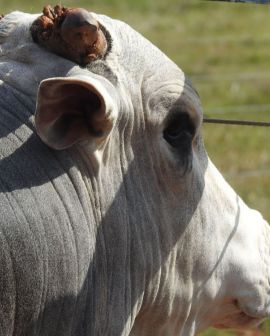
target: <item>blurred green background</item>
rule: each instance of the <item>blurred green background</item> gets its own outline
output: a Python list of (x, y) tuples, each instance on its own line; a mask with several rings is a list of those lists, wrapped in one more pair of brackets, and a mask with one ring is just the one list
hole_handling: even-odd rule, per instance
[[(270, 120), (270, 5), (232, 4), (194, 0), (116, 0), (70, 1), (58, 2), (66, 6), (84, 7), (93, 11), (109, 15), (127, 22), (153, 42), (181, 67), (191, 78), (201, 97), (204, 108), (205, 114), (210, 117), (232, 118), (254, 120)], [(204, 125), (203, 130), (206, 146), (211, 158), (226, 178), (250, 206), (260, 210), (269, 221), (270, 219), (270, 129), (240, 126)], [(12, 10), (21, 10), (29, 12), (40, 12), (46, 3), (40, 0), (0, 0), (0, 13), (6, 13)], [(233, 332), (217, 331), (210, 328), (203, 336), (217, 336), (240, 335)], [(263, 325), (261, 333), (255, 335), (270, 335), (270, 321)]]

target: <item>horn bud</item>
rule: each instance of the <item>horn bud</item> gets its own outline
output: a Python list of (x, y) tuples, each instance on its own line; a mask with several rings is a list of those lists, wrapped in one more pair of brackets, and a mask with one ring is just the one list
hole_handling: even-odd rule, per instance
[(34, 42), (39, 44), (48, 50), (83, 66), (97, 59), (99, 59), (105, 56), (108, 49), (108, 45), (103, 28), (91, 13), (81, 8), (67, 8), (59, 6), (52, 7), (46, 6), (43, 10), (43, 15), (36, 20), (34, 22), (31, 27), (31, 31)]

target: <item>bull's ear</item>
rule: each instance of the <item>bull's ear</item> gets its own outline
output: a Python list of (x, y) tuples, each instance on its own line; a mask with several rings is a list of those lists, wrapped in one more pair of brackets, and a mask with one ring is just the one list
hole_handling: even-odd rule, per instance
[(117, 113), (117, 103), (113, 94), (111, 94), (114, 88), (108, 81), (102, 80), (79, 76), (81, 77), (54, 78), (48, 79), (41, 82), (38, 92), (35, 122), (37, 132), (41, 139), (49, 146), (59, 150), (67, 148), (78, 142), (91, 141), (102, 142), (108, 135), (113, 126)]

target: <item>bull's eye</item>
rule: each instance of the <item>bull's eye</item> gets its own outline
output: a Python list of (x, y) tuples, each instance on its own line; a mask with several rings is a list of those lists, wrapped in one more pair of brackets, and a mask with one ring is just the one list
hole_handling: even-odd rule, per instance
[(171, 147), (175, 153), (175, 157), (177, 161), (180, 165), (183, 175), (192, 169), (192, 142), (196, 132), (196, 128), (195, 124), (188, 113), (184, 112), (175, 112), (177, 113), (172, 113), (168, 119), (167, 124), (163, 132), (163, 137)]
[(185, 147), (192, 144), (191, 143), (195, 133), (195, 127), (187, 113), (179, 113), (175, 115), (169, 120), (169, 121), (163, 133), (164, 138), (171, 146), (176, 147)]

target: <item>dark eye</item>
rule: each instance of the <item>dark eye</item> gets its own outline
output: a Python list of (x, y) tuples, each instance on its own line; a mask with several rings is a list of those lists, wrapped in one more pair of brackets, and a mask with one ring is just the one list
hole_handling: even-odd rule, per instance
[(185, 147), (189, 144), (190, 146), (195, 133), (195, 127), (192, 121), (187, 113), (179, 113), (175, 115), (169, 120), (167, 125), (163, 133), (164, 138), (171, 146), (176, 147)]

